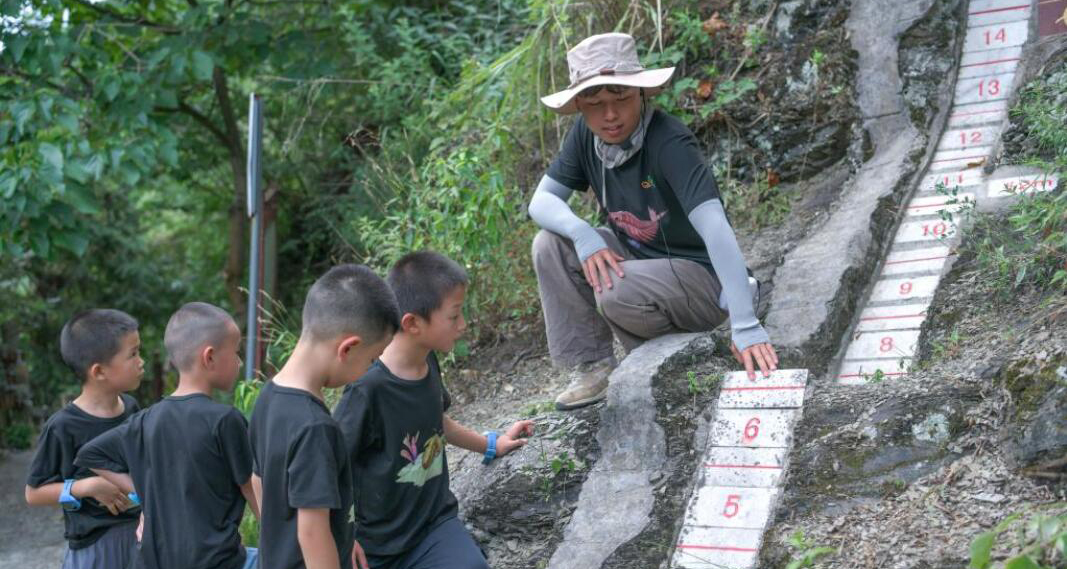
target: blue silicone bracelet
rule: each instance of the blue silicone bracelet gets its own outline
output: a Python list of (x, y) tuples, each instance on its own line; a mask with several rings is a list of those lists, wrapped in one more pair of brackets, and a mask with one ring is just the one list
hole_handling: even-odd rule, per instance
[(489, 431), (484, 434), (487, 438), (487, 447), (483, 459), (483, 464), (489, 464), (495, 459), (497, 452), (497, 442), (498, 434), (494, 431)]

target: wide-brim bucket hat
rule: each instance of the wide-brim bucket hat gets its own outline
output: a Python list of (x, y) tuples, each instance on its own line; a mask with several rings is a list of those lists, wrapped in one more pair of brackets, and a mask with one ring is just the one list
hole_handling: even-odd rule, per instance
[(590, 87), (605, 85), (618, 85), (643, 88), (650, 95), (660, 92), (673, 74), (675, 68), (645, 69), (638, 59), (635, 41), (629, 34), (617, 33), (608, 33), (588, 37), (567, 52), (570, 84), (566, 89), (541, 98), (545, 105), (559, 114), (572, 114), (578, 111), (574, 98), (581, 91)]

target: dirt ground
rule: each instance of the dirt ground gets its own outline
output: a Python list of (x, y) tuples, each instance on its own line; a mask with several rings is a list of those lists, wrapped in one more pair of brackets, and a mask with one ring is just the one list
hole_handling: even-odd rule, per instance
[(0, 569), (54, 569), (60, 567), (67, 546), (63, 537), (62, 515), (59, 508), (29, 507), (24, 500), (25, 479), (33, 456), (32, 450), (0, 455)]

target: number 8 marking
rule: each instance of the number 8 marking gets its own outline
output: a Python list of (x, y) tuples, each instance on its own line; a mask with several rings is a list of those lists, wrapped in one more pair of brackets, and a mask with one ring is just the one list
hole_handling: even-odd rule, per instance
[(883, 337), (881, 340), (879, 350), (880, 352), (885, 353), (892, 351), (893, 347), (893, 337)]

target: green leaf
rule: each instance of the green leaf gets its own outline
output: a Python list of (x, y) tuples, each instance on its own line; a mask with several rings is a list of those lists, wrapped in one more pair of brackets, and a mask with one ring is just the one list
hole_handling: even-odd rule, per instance
[(62, 172), (64, 165), (64, 158), (61, 150), (55, 145), (48, 143), (41, 143), (38, 150), (46, 165), (58, 172)]
[(991, 552), (996, 535), (994, 532), (984, 532), (976, 537), (972, 542), (970, 546), (970, 554), (971, 558), (969, 566), (970, 569), (985, 569), (989, 565), (991, 557)]
[(30, 234), (31, 248), (35, 255), (44, 258), (48, 257), (50, 250), (50, 245), (47, 237), (42, 231), (36, 231)]
[(210, 80), (213, 73), (214, 63), (210, 55), (202, 51), (197, 50), (192, 53), (191, 61), (193, 74), (196, 79), (205, 81)]
[(89, 189), (82, 187), (73, 186), (64, 195), (65, 201), (79, 213), (85, 215), (94, 215), (101, 211), (95, 197)]
[(105, 81), (103, 88), (103, 93), (108, 102), (114, 101), (118, 94), (121, 87), (119, 81), (115, 79)]
[(69, 160), (66, 164), (65, 173), (67, 176), (78, 182), (83, 184), (88, 181), (90, 174), (87, 170), (84, 163), (79, 160)]
[(79, 133), (79, 124), (78, 119), (75, 115), (68, 113), (59, 113), (56, 117), (56, 123), (71, 133)]
[(1041, 569), (1040, 565), (1035, 562), (1027, 555), (1021, 555), (1010, 559), (1006, 562), (1004, 568), (1007, 569)]
[(15, 122), (16, 130), (20, 133), (22, 133), (27, 122), (29, 122), (33, 117), (35, 113), (35, 105), (31, 102), (16, 102), (11, 105), (10, 110)]
[(82, 256), (85, 252), (90, 241), (83, 235), (70, 232), (64, 232), (53, 235), (53, 241), (55, 245), (72, 253), (77, 256)]
[(16, 64), (20, 62), (30, 41), (30, 37), (27, 33), (26, 35), (9, 35), (5, 36), (5, 42), (10, 50)]

